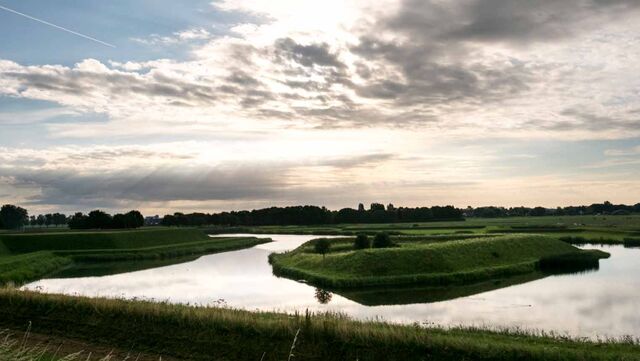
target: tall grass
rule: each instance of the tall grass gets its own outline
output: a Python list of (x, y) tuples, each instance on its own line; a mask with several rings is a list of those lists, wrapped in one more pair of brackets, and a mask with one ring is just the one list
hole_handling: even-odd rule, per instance
[[(456, 360), (640, 360), (640, 347), (630, 343), (590, 342), (583, 340), (561, 339), (549, 336), (474, 329), (444, 329), (394, 325), (380, 322), (364, 322), (349, 320), (344, 316), (332, 314), (296, 314), (290, 315), (219, 308), (195, 307), (148, 302), (85, 298), (42, 294), (5, 289), (0, 291), (0, 323), (4, 327), (23, 327), (29, 321), (33, 321), (34, 331), (107, 344), (119, 348), (189, 359), (246, 360), (282, 361), (294, 354), (293, 360)], [(292, 353), (292, 341), (295, 337), (295, 346)]]
[[(61, 344), (57, 347), (47, 344), (37, 343), (31, 346), (29, 328), (23, 337), (16, 337), (8, 330), (0, 331), (0, 361), (88, 361), (92, 360), (97, 361), (118, 361), (120, 359), (113, 356), (111, 352), (102, 357), (91, 357), (95, 355), (90, 351), (80, 351), (66, 355), (60, 352)], [(131, 359), (133, 361), (134, 357), (128, 356), (121, 359), (124, 361)], [(138, 360), (140, 355), (134, 359)]]
[(562, 236), (564, 237), (559, 237), (559, 241), (560, 240), (567, 243), (575, 245), (585, 245), (589, 244), (598, 245), (618, 245), (623, 244), (623, 241), (618, 239), (600, 237), (598, 238), (588, 238), (581, 236)]

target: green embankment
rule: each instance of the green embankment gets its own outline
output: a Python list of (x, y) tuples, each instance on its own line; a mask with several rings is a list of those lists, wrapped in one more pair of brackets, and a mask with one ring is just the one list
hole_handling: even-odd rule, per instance
[(583, 251), (569, 244), (548, 236), (536, 235), (507, 235), (500, 236), (438, 241), (407, 241), (401, 237), (395, 239), (399, 246), (391, 248), (358, 250), (345, 250), (340, 244), (344, 244), (344, 240), (338, 240), (336, 246), (337, 251), (329, 253), (325, 257), (313, 251), (313, 241), (305, 244), (293, 251), (281, 254), (271, 254), (270, 261), (276, 274), (297, 279), (303, 279), (312, 284), (332, 288), (342, 288), (380, 286), (393, 286), (415, 284), (438, 286), (473, 283), (491, 279), (524, 274), (536, 271), (541, 259), (549, 260), (548, 265), (557, 265), (556, 258), (571, 255), (572, 266), (581, 261), (591, 265), (599, 259), (609, 255), (600, 251)]
[(0, 284), (8, 282), (20, 283), (39, 278), (73, 265), (85, 263), (173, 259), (185, 257), (240, 249), (271, 241), (252, 237), (229, 237), (211, 238), (199, 229), (144, 229), (142, 230), (99, 232), (70, 232), (11, 234), (0, 234)]
[(58, 251), (69, 250), (73, 251), (98, 249), (103, 250), (133, 249), (137, 248), (156, 247), (170, 245), (178, 245), (182, 243), (188, 243), (209, 240), (206, 234), (196, 229), (141, 229), (143, 230), (123, 231), (77, 232), (70, 232), (0, 235), (0, 240), (11, 253), (25, 253), (46, 250), (53, 250)]
[(65, 257), (57, 256), (50, 252), (42, 252), (38, 252), (8, 257), (0, 257), (0, 284), (6, 282), (22, 283), (42, 276), (48, 274), (72, 264), (72, 259)]
[(293, 360), (431, 360), (435, 361), (464, 360), (539, 360), (551, 361), (640, 360), (640, 347), (626, 343), (599, 343), (524, 334), (471, 329), (459, 329), (447, 330), (395, 325), (378, 322), (360, 322), (333, 315), (289, 315), (218, 308), (210, 308), (135, 301), (96, 299), (42, 294), (4, 289), (0, 291), (0, 326), (23, 329), (31, 321), (33, 332), (60, 336), (105, 344), (139, 352), (148, 352), (186, 359), (219, 360), (287, 360), (294, 339)]

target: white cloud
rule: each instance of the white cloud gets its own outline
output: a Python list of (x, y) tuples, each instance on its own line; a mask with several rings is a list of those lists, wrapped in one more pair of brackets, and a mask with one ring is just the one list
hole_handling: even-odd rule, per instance
[[(236, 196), (242, 191), (229, 188), (234, 181), (255, 197), (241, 202), (270, 202), (317, 199), (310, 190), (335, 190), (332, 200), (336, 205), (356, 190), (371, 196), (384, 193), (419, 204), (445, 202), (447, 194), (461, 206), (469, 199), (518, 198), (518, 189), (535, 189), (538, 196), (551, 189), (566, 190), (565, 176), (546, 177), (537, 188), (510, 173), (505, 161), (509, 155), (475, 146), (453, 151), (446, 143), (499, 138), (534, 142), (542, 140), (620, 139), (640, 136), (640, 82), (632, 74), (640, 73), (640, 50), (638, 8), (632, 1), (617, 1), (615, 6), (592, 0), (569, 0), (562, 2), (511, 3), (504, 0), (475, 0), (463, 3), (404, 1), (293, 1), (225, 0), (214, 4), (220, 10), (252, 14), (223, 32), (204, 26), (135, 40), (150, 45), (189, 45), (186, 59), (158, 59), (147, 61), (110, 61), (87, 59), (72, 65), (26, 65), (0, 59), (0, 95), (54, 102), (61, 106), (58, 110), (0, 114), (0, 126), (36, 122), (45, 117), (100, 114), (108, 120), (101, 122), (72, 121), (44, 124), (44, 131), (58, 142), (94, 142), (85, 149), (73, 146), (42, 149), (3, 149), (4, 180), (12, 176), (48, 190), (39, 201), (61, 195), (67, 186), (53, 181), (54, 174), (68, 176), (78, 183), (95, 181), (102, 173), (109, 181), (101, 198), (135, 198), (135, 194), (114, 195), (117, 178), (130, 174), (140, 178), (174, 165), (197, 178), (195, 168), (210, 171), (199, 183), (177, 182), (188, 187), (218, 186)], [(148, 201), (172, 205), (212, 201), (235, 205), (238, 199), (220, 199), (220, 191), (201, 198), (175, 190), (180, 186), (167, 180), (177, 174), (162, 171), (157, 186), (168, 191)], [(246, 183), (230, 178), (220, 184), (211, 179), (223, 177), (230, 164), (244, 164), (234, 175), (245, 177), (255, 172), (260, 182)], [(138, 147), (95, 145), (105, 138), (152, 144)], [(154, 137), (197, 139), (203, 142), (154, 142), (145, 139)], [(636, 148), (606, 151), (608, 156), (636, 156)], [(608, 182), (588, 183), (588, 177), (578, 180), (594, 191)], [(481, 189), (507, 186), (505, 196)], [(506, 175), (507, 184), (495, 179)], [(549, 170), (567, 175), (567, 170)]]

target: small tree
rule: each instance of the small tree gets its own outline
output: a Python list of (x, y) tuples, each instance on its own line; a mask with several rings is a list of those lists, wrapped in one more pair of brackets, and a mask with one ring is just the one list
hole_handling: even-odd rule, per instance
[(376, 248), (388, 248), (393, 246), (393, 244), (388, 234), (386, 233), (378, 233), (374, 238), (373, 243), (373, 247)]
[(331, 245), (329, 240), (325, 238), (324, 238), (317, 240), (314, 246), (316, 253), (322, 254), (324, 260), (326, 253), (328, 253), (329, 252)]
[(366, 234), (358, 234), (354, 242), (354, 247), (356, 250), (363, 249), (367, 249), (371, 247), (371, 242), (369, 238)]

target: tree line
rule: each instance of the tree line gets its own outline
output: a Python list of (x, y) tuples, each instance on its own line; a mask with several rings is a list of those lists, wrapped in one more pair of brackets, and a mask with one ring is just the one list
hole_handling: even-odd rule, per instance
[(118, 213), (113, 216), (101, 210), (94, 210), (86, 215), (80, 212), (70, 216), (60, 213), (55, 213), (35, 215), (29, 216), (28, 211), (21, 207), (8, 204), (0, 207), (0, 229), (18, 229), (28, 226), (34, 227), (67, 226), (71, 229), (125, 229), (138, 228), (144, 226), (144, 217), (139, 211), (135, 210), (122, 214)]
[(552, 208), (536, 207), (531, 208), (527, 207), (513, 207), (509, 208), (492, 206), (471, 208), (473, 207), (467, 207), (463, 212), (465, 217), (494, 218), (502, 217), (543, 216), (567, 216), (590, 215), (626, 215), (634, 213), (640, 213), (640, 203), (633, 205), (627, 205), (621, 204), (615, 205), (608, 201), (601, 203), (595, 203), (588, 206), (572, 206)]
[(238, 226), (294, 225), (319, 225), (353, 223), (384, 223), (407, 222), (421, 222), (455, 220), (462, 220), (462, 210), (449, 206), (419, 207), (415, 208), (401, 207), (397, 208), (390, 204), (386, 207), (379, 203), (374, 203), (366, 210), (363, 204), (359, 205), (358, 209), (344, 208), (337, 211), (330, 210), (325, 207), (308, 206), (273, 207), (248, 211), (249, 210), (215, 213), (192, 213), (188, 214), (178, 213), (164, 216), (160, 224), (167, 226), (200, 226), (205, 225)]

